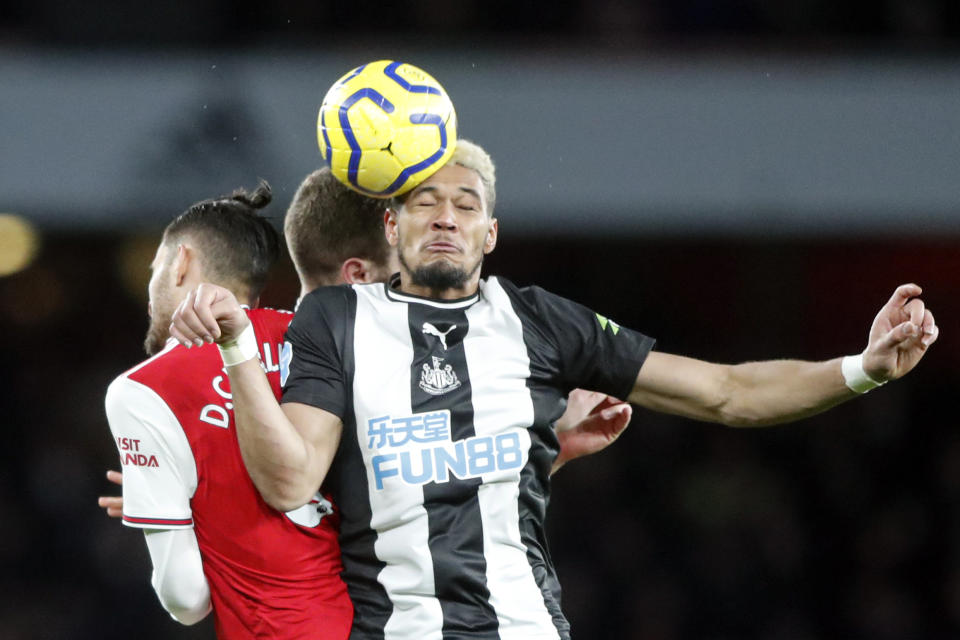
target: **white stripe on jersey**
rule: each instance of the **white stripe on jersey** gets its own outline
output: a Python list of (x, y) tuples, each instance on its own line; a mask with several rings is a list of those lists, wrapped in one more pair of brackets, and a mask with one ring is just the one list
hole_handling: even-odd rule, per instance
[(504, 433), (517, 433), (524, 456), (524, 464), (512, 471), (485, 475), (478, 492), (483, 527), (484, 549), (487, 565), (487, 585), (490, 592), (490, 600), (500, 623), (501, 640), (527, 640), (531, 638), (559, 638), (542, 594), (529, 565), (526, 548), (520, 536), (518, 504), (520, 473), (528, 460), (531, 442), (528, 429), (534, 422), (533, 401), (526, 382), (530, 374), (528, 357), (520, 319), (514, 312), (509, 296), (492, 276), (485, 285), (481, 283), (483, 298), (490, 304), (478, 304), (466, 311), (470, 329), (464, 343), (471, 381), (475, 431), (478, 436), (494, 436)]
[(423, 504), (423, 487), (392, 484), (389, 491), (377, 491), (374, 474), (370, 472), (373, 453), (367, 445), (369, 438), (367, 431), (368, 420), (381, 417), (383, 406), (408, 416), (412, 412), (410, 370), (413, 352), (407, 317), (407, 305), (386, 300), (383, 287), (353, 287), (357, 294), (357, 308), (354, 334), (355, 373), (353, 387), (354, 406), (358, 442), (367, 470), (368, 492), (372, 515), (371, 527), (377, 532), (376, 556), (387, 564), (378, 577), (393, 604), (393, 610), (385, 628), (385, 640), (442, 640), (443, 614), (435, 593), (433, 565), (428, 544), (428, 516)]

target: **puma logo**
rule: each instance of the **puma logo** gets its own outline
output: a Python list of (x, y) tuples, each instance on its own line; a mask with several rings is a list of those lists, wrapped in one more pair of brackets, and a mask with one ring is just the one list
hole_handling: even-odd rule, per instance
[(446, 336), (455, 329), (456, 329), (457, 325), (452, 325), (443, 333), (430, 323), (425, 322), (422, 327), (422, 331), (424, 334), (431, 335), (438, 337), (440, 340), (444, 350), (447, 350)]

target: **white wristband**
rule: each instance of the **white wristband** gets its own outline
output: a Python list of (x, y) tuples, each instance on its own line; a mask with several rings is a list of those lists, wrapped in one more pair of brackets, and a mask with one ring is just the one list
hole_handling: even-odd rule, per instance
[(248, 324), (235, 339), (217, 344), (225, 367), (233, 366), (254, 358), (258, 357), (259, 353), (256, 336), (251, 322)]
[(845, 356), (842, 360), (841, 368), (846, 386), (857, 393), (865, 393), (886, 383), (884, 382), (879, 382), (871, 378), (865, 371), (863, 367), (863, 353), (851, 356)]

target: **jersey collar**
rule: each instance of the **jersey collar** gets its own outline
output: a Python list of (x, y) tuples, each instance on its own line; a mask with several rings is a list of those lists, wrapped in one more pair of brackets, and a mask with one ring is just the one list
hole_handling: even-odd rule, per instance
[(469, 296), (452, 300), (443, 300), (410, 294), (399, 291), (400, 273), (395, 273), (386, 284), (384, 282), (384, 289), (388, 299), (399, 302), (421, 304), (437, 308), (456, 309), (468, 307), (472, 305), (479, 300), (480, 296), (479, 287), (477, 292)]

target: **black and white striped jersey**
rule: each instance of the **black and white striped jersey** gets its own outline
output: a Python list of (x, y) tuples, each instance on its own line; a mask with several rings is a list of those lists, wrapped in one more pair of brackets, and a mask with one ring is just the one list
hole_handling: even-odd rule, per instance
[(493, 277), (481, 282), (477, 295), (448, 302), (411, 296), (383, 284), (323, 288), (304, 298), (288, 331), (282, 367), (286, 376), (283, 401), (305, 403), (337, 414), (344, 422), (342, 441), (326, 481), (341, 511), (341, 542), (345, 579), (356, 610), (352, 638), (409, 640), (479, 638), (527, 640), (569, 638), (569, 626), (560, 609), (560, 589), (545, 540), (544, 521), (549, 495), (549, 470), (559, 448), (552, 424), (562, 413), (569, 390), (579, 387), (626, 398), (654, 340), (614, 323), (580, 305), (534, 287), (520, 289), (508, 281)]

